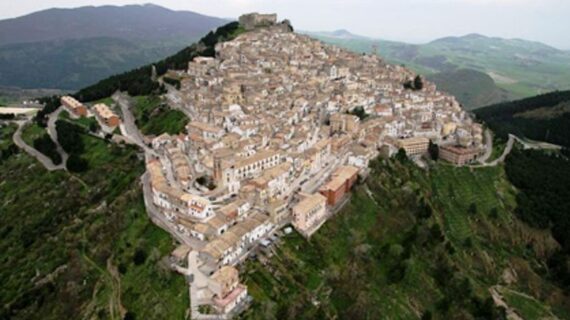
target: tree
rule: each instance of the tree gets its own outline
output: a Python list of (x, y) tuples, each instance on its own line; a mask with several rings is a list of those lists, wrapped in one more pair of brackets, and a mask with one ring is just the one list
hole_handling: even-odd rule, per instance
[(439, 148), (437, 144), (434, 144), (431, 140), (429, 141), (428, 152), (432, 160), (437, 161), (439, 158)]
[(93, 133), (94, 133), (98, 130), (98, 126), (97, 123), (93, 122), (92, 121), (89, 125), (89, 131)]
[(468, 213), (471, 215), (476, 215), (477, 213), (477, 207), (475, 203), (471, 203), (468, 209)]
[(417, 75), (414, 80), (413, 85), (414, 90), (422, 90), (424, 86), (423, 80), (421, 76), (419, 75)]
[(77, 154), (71, 153), (66, 163), (66, 165), (67, 169), (71, 172), (79, 173), (87, 171), (88, 167), (88, 162)]
[(408, 158), (406, 152), (403, 148), (400, 148), (397, 153), (395, 157), (397, 161), (402, 162), (408, 161), (407, 160)]

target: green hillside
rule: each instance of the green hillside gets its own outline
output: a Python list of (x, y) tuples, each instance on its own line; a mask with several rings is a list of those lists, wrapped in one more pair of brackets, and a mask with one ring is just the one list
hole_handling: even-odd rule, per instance
[(0, 20), (0, 85), (30, 89), (40, 88), (61, 89), (71, 91), (90, 85), (112, 75), (147, 64), (173, 54), (192, 43), (204, 34), (228, 22), (227, 20), (203, 15), (188, 11), (175, 11), (155, 5), (139, 5), (113, 6), (90, 6), (68, 9), (55, 8), (36, 12), (16, 18)]
[(505, 90), (497, 87), (492, 78), (486, 74), (481, 72), (469, 69), (456, 69), (458, 70), (448, 71), (428, 75), (427, 79), (437, 84), (438, 89), (448, 93), (454, 95), (463, 106), (468, 110), (470, 110), (480, 106), (484, 106), (512, 99), (512, 94)]
[(242, 318), (249, 319), (419, 319), (504, 319), (505, 310), (495, 307), (489, 289), (496, 289), (509, 306), (526, 319), (537, 319), (536, 316), (570, 318), (570, 306), (562, 290), (547, 278), (545, 271), (540, 269), (549, 254), (555, 251), (557, 245), (548, 232), (530, 228), (518, 220), (514, 212), (517, 206), (516, 191), (507, 180), (502, 167), (473, 170), (438, 164), (426, 172), (412, 164), (377, 160), (372, 163), (372, 174), (365, 184), (356, 188), (350, 204), (328, 222), (307, 242), (297, 234), (288, 235), (276, 250), (276, 254), (263, 265), (259, 262), (247, 262), (244, 273), (249, 290), (254, 299), (254, 307)]
[[(86, 135), (79, 136), (88, 148), (80, 155), (88, 161), (89, 169), (81, 174), (71, 174), (60, 171), (48, 173), (36, 160), (21, 152), (7, 156), (0, 167), (0, 234), (2, 238), (0, 245), (0, 280), (3, 285), (0, 295), (0, 319), (122, 319), (127, 314), (132, 319), (183, 319), (188, 305), (187, 289), (183, 278), (171, 272), (164, 258), (175, 248), (170, 235), (153, 225), (146, 214), (138, 178), (145, 168), (132, 147), (112, 145), (103, 140)], [(14, 132), (12, 127), (0, 128), (2, 154), (11, 144), (7, 138)]]
[(492, 38), (474, 34), (461, 37), (451, 37), (440, 39), (423, 45), (413, 45), (404, 43), (359, 37), (334, 37), (329, 34), (315, 33), (309, 34), (322, 40), (359, 52), (371, 52), (373, 44), (377, 46), (379, 54), (390, 62), (398, 64), (404, 64), (420, 74), (428, 75), (436, 73), (453, 71), (457, 69), (470, 69), (484, 73), (490, 76), (499, 87), (520, 98), (527, 97), (555, 90), (564, 90), (570, 88), (570, 53), (553, 48), (540, 43), (515, 39)]
[(568, 147), (570, 147), (570, 91), (560, 91), (521, 100), (503, 103), (490, 106), (476, 110), (475, 114), (482, 120), (500, 137), (506, 140), (508, 134), (510, 133), (533, 140), (544, 141)]
[(173, 54), (192, 42), (165, 44), (147, 44), (114, 38), (90, 38), (72, 40), (15, 44), (0, 46), (0, 85), (27, 88), (54, 88), (66, 90), (75, 90), (92, 84), (113, 74), (123, 72)]

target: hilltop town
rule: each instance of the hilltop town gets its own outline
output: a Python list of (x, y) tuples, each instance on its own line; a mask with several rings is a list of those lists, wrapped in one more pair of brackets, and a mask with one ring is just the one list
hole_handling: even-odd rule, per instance
[(146, 172), (142, 178), (146, 208), (154, 223), (166, 230), (181, 244), (172, 254), (172, 267), (188, 279), (192, 319), (229, 319), (244, 310), (251, 300), (246, 286), (240, 282), (238, 265), (259, 250), (269, 248), (279, 241), (279, 235), (296, 231), (308, 239), (350, 200), (350, 190), (357, 183), (367, 178), (369, 161), (380, 156), (389, 157), (403, 153), (421, 166), (430, 148), (438, 148), (440, 158), (456, 165), (464, 165), (480, 159), (489, 147), (488, 138), (484, 143), (482, 126), (472, 120), (453, 97), (437, 90), (436, 86), (401, 66), (390, 65), (374, 54), (359, 55), (295, 33), (288, 21), (278, 22), (276, 15), (248, 14), (240, 18), (240, 35), (234, 39), (216, 44), (214, 57), (199, 56), (190, 61), (186, 70), (171, 70), (159, 80), (169, 91), (163, 96), (170, 108), (182, 111), (190, 120), (185, 131), (175, 135), (141, 136), (120, 93), (112, 97), (121, 107), (122, 117), (102, 101), (90, 108), (71, 97), (63, 97), (60, 102), (73, 118), (93, 116), (106, 134), (120, 131), (122, 140), (135, 143), (145, 150)]
[(375, 55), (358, 55), (295, 33), (287, 21), (278, 23), (276, 15), (251, 14), (239, 18), (245, 32), (234, 40), (217, 44), (215, 57), (196, 57), (185, 72), (173, 70), (166, 75), (180, 80), (180, 89), (170, 88), (167, 97), (171, 105), (183, 110), (193, 120), (186, 126), (187, 132), (176, 135), (163, 134), (152, 140), (152, 154), (147, 154), (147, 174), (144, 182), (147, 207), (183, 244), (175, 254), (181, 264), (176, 268), (190, 279), (191, 300), (194, 316), (199, 316), (198, 306), (209, 305), (219, 315), (230, 316), (242, 310), (248, 301), (247, 288), (239, 282), (238, 266), (257, 246), (266, 246), (289, 224), (308, 239), (347, 201), (351, 187), (360, 179), (366, 179), (368, 161), (379, 156), (392, 156), (402, 148), (410, 158), (417, 159), (427, 153), (430, 142), (438, 144), (443, 158), (459, 165), (474, 161), (483, 151), (482, 125), (474, 122), (453, 97), (437, 91), (435, 85), (419, 78), (403, 67), (388, 65)]

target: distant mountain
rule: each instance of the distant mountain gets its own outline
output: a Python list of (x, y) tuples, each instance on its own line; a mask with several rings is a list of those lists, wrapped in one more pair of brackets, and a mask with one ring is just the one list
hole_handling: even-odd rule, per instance
[(564, 146), (570, 149), (570, 91), (558, 91), (521, 100), (492, 105), (487, 107), (476, 110), (475, 114), (481, 119), (500, 137), (506, 139), (509, 133), (515, 134), (521, 137), (539, 141), (544, 141)]
[(49, 9), (17, 18), (0, 21), (0, 45), (31, 42), (108, 37), (118, 38), (128, 40), (161, 41), (170, 39), (181, 38), (188, 40), (198, 38), (208, 31), (228, 22), (223, 19), (211, 17), (188, 11), (176, 11), (150, 4), (142, 5), (87, 7), (82, 7), (74, 9)]
[(311, 35), (315, 35), (319, 36), (326, 37), (341, 39), (371, 39), (366, 37), (354, 34), (349, 31), (345, 29), (341, 29), (334, 31), (330, 32), (326, 31), (318, 32), (313, 32), (301, 31), (301, 33), (303, 33)]
[(226, 23), (224, 19), (210, 17), (187, 11), (175, 11), (154, 5), (131, 5), (125, 6), (82, 7), (75, 9), (51, 9), (12, 19), (0, 21), (0, 85), (27, 88), (48, 88), (74, 90), (94, 83), (113, 74), (152, 62), (174, 53), (187, 46), (209, 31)]
[[(429, 75), (445, 73), (435, 78), (436, 84), (452, 81), (445, 75), (455, 75), (450, 73), (459, 69), (469, 69), (484, 73), (491, 77), (498, 86), (516, 97), (522, 98), (556, 90), (562, 90), (570, 88), (570, 52), (557, 49), (538, 42), (529, 41), (518, 39), (505, 39), (475, 34), (471, 34), (460, 37), (449, 37), (438, 39), (426, 44), (418, 45), (362, 37), (342, 38), (329, 36), (322, 32), (310, 33), (309, 34), (326, 42), (342, 46), (349, 49), (361, 52), (371, 52), (373, 44), (378, 48), (378, 53), (390, 62), (400, 64), (404, 64), (421, 74)], [(450, 92), (460, 97), (462, 92)], [(495, 95), (486, 91), (485, 95)], [(474, 105), (470, 107), (480, 107), (483, 105)], [(485, 100), (483, 97), (475, 100)]]

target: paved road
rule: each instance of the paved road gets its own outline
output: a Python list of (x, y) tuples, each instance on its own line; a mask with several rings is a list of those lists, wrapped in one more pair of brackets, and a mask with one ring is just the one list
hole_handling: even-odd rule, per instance
[(206, 243), (195, 238), (186, 235), (177, 230), (174, 223), (168, 220), (165, 215), (161, 213), (159, 209), (153, 204), (152, 197), (152, 193), (149, 178), (146, 172), (141, 178), (143, 186), (143, 192), (145, 205), (147, 213), (153, 222), (176, 238), (179, 242), (187, 245), (194, 249), (199, 250), (203, 248)]
[(124, 136), (133, 143), (137, 145), (142, 148), (145, 152), (150, 153), (158, 157), (155, 151), (150, 148), (146, 145), (144, 141), (144, 137), (138, 128), (135, 122), (135, 118), (130, 109), (131, 103), (130, 97), (126, 93), (116, 92), (111, 98), (120, 106), (123, 117), (123, 121), (120, 126), (121, 131)]
[(65, 110), (61, 106), (48, 116), (47, 130), (49, 135), (54, 142), (56, 144), (58, 153), (61, 155), (62, 159), (62, 164), (66, 164), (69, 157), (69, 156), (61, 146), (58, 140), (58, 137), (56, 127), (56, 122), (61, 112)]
[(164, 83), (167, 90), (167, 94), (165, 95), (168, 104), (172, 109), (182, 111), (190, 120), (194, 119), (198, 119), (198, 116), (194, 110), (189, 106), (184, 103), (179, 91), (171, 85)]
[(61, 170), (65, 170), (65, 166), (63, 164), (57, 165), (54, 164), (53, 161), (42, 153), (30, 146), (25, 143), (21, 136), (22, 132), (25, 122), (23, 121), (17, 121), (18, 127), (13, 136), (13, 140), (16, 145), (27, 153), (31, 156), (35, 158), (49, 171)]
[(484, 134), (485, 136), (485, 143), (486, 149), (484, 154), (480, 157), (478, 161), (483, 164), (487, 162), (490, 157), (491, 157), (493, 149), (493, 143), (492, 132), (488, 129), (486, 129)]
[(542, 142), (529, 141), (523, 140), (513, 134), (509, 134), (509, 138), (505, 149), (500, 157), (491, 162), (486, 162), (480, 165), (474, 165), (470, 167), (489, 167), (496, 166), (501, 163), (503, 163), (512, 150), (515, 142), (522, 144), (524, 149), (543, 149), (558, 150), (563, 147), (556, 145), (548, 143)]

